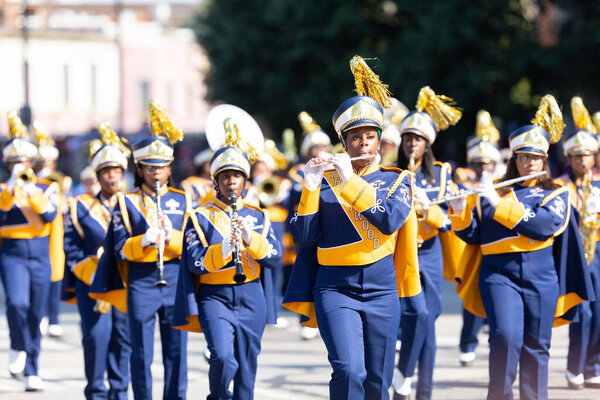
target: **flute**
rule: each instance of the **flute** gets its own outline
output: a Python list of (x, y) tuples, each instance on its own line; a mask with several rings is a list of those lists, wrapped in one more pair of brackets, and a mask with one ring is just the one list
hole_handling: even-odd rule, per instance
[[(377, 157), (377, 154), (368, 154), (360, 156), (350, 158), (350, 161), (360, 160), (373, 158)], [(330, 161), (326, 160), (326, 161), (319, 163), (313, 163), (313, 166), (319, 166), (324, 165), (326, 166), (331, 164)]]
[[(158, 250), (157, 268), (158, 272), (158, 278), (154, 285), (158, 287), (164, 287), (167, 283), (165, 279), (164, 272), (164, 230), (161, 230), (161, 233), (159, 237)], [(161, 206), (160, 189), (160, 184), (157, 179), (155, 182), (155, 197), (157, 213), (157, 224), (159, 224), (163, 216), (163, 211)]]
[[(524, 176), (511, 179), (494, 184), (492, 188), (496, 189), (512, 185), (518, 183), (530, 180), (547, 174), (546, 170), (540, 172), (534, 173)], [(458, 194), (450, 195), (434, 199), (430, 203), (430, 205), (435, 205), (444, 203), (453, 200), (463, 198), (479, 193), (477, 189), (473, 189)]]
[[(233, 251), (233, 258), (235, 266), (235, 274), (233, 278), (236, 283), (241, 283), (245, 282), (247, 277), (244, 272), (240, 255), (239, 242), (240, 241), (236, 241)], [(230, 193), (231, 213), (230, 217), (231, 221), (231, 228), (233, 233), (234, 221), (237, 216), (237, 210), (236, 195), (234, 189)]]

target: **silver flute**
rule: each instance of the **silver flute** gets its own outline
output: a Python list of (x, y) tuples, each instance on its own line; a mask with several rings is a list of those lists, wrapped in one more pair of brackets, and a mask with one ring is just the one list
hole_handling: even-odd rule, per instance
[[(350, 158), (351, 161), (367, 159), (374, 158), (378, 155), (375, 154), (371, 155), (371, 154), (361, 156), (353, 157)], [(331, 164), (331, 161), (329, 160), (325, 160), (324, 162), (318, 163), (313, 163), (313, 166), (319, 166), (324, 165), (326, 166)]]

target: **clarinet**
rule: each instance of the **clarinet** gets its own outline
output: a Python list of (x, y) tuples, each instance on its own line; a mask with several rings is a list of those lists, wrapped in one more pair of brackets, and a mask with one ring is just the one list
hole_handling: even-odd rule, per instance
[[(158, 287), (163, 287), (167, 285), (164, 274), (164, 230), (159, 237), (158, 257), (157, 262), (158, 278), (154, 285)], [(163, 215), (163, 211), (161, 206), (160, 189), (160, 184), (157, 179), (155, 182), (155, 196), (157, 215), (157, 224), (162, 219)]]
[[(242, 283), (246, 281), (246, 276), (244, 273), (240, 256), (239, 241), (236, 241), (233, 252), (233, 256), (235, 267), (235, 274), (233, 279), (237, 283)], [(237, 216), (237, 208), (235, 191), (233, 189), (230, 193), (231, 213), (230, 217), (231, 219), (231, 229), (233, 233), (234, 227), (234, 221)]]

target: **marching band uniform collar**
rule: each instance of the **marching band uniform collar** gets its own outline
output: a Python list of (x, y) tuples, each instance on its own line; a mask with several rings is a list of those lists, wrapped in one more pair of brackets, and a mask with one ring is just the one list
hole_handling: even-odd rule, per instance
[[(154, 189), (150, 189), (145, 183), (143, 183), (141, 188), (143, 192), (144, 193), (152, 197), (156, 196), (155, 195), (155, 191)], [(167, 184), (166, 184), (161, 187), (160, 186), (159, 193), (162, 197), (163, 195), (167, 194), (168, 190)]]

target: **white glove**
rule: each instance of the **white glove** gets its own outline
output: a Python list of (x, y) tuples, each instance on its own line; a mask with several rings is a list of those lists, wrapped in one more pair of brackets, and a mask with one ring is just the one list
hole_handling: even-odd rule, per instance
[(169, 217), (165, 216), (164, 217), (163, 224), (165, 235), (165, 240), (168, 241), (169, 241), (172, 235), (173, 229), (173, 227)]
[(25, 193), (30, 196), (32, 195), (36, 188), (36, 186), (34, 183), (30, 182), (25, 184), (24, 184), (22, 188)]
[(431, 202), (427, 195), (426, 191), (423, 189), (419, 187), (415, 187), (414, 190), (415, 197), (416, 201), (420, 204), (423, 210), (428, 210), (429, 207)]
[(242, 239), (245, 243), (249, 244), (251, 240), (251, 233), (252, 229), (247, 225), (246, 220), (238, 216), (241, 220), (239, 225), (241, 233)]
[(484, 171), (480, 180), (480, 184), (477, 190), (479, 192), (480, 196), (486, 198), (490, 204), (494, 208), (498, 205), (500, 198), (496, 191), (493, 187), (493, 182), (492, 175), (489, 173)]
[(148, 247), (148, 246), (156, 244), (159, 238), (160, 233), (160, 229), (154, 227), (150, 227), (145, 233), (141, 240), (141, 243), (142, 247)]
[(600, 213), (600, 199), (597, 197), (593, 196), (586, 200), (586, 208), (589, 213)]
[(305, 165), (304, 172), (304, 176), (305, 186), (311, 191), (317, 190), (323, 178), (323, 174), (326, 166), (324, 165), (317, 165), (311, 160)]
[(230, 232), (223, 240), (222, 243), (222, 255), (224, 260), (228, 258), (231, 254), (233, 250), (234, 247), (232, 243), (232, 236)]
[(26, 169), (26, 168), (22, 163), (18, 163), (13, 166), (13, 167), (11, 175), (7, 182), (7, 189), (12, 193), (14, 189), (15, 184), (16, 186), (17, 177), (20, 173)]
[(331, 160), (332, 163), (337, 172), (338, 172), (344, 183), (347, 183), (354, 173), (351, 161), (349, 155), (345, 153), (338, 153), (333, 156)]
[(455, 200), (450, 200), (449, 203), (453, 211), (453, 214), (458, 215), (462, 214), (462, 212), (466, 206), (467, 204), (466, 200), (463, 196), (463, 198), (453, 199)]

